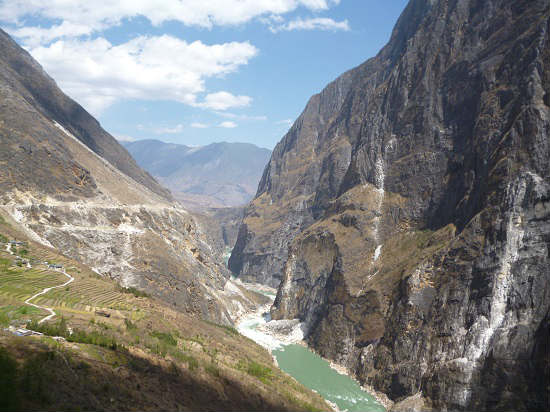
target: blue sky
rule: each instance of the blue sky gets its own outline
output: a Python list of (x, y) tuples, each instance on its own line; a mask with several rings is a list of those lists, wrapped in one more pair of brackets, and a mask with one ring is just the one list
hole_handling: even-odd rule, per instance
[(59, 0), (0, 0), (0, 25), (37, 59), (63, 90), (96, 116), (106, 130), (119, 139), (139, 139), (150, 138), (190, 145), (202, 145), (218, 141), (237, 141), (253, 143), (263, 147), (273, 148), (302, 110), (310, 97), (339, 75), (375, 55), (388, 40), (395, 22), (407, 3), (403, 0), (167, 0), (160, 2), (142, 0), (123, 0), (116, 2), (105, 0), (74, 0), (70, 2)]

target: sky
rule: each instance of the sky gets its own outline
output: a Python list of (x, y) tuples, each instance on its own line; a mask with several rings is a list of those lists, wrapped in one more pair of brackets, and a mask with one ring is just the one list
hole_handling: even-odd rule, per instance
[(374, 56), (389, 39), (395, 22), (406, 5), (406, 0), (96, 0), (0, 0), (0, 26), (33, 56), (64, 91), (97, 118), (105, 129), (119, 140), (157, 139), (167, 142), (198, 146), (220, 141), (247, 142), (272, 149), (288, 130), (312, 96), (341, 74)]

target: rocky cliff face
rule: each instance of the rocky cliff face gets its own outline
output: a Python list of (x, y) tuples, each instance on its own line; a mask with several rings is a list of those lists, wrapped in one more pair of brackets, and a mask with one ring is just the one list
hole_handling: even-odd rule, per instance
[(112, 277), (123, 285), (136, 287), (158, 297), (184, 311), (219, 322), (230, 323), (230, 309), (240, 310), (249, 303), (230, 284), (227, 288), (228, 271), (213, 256), (213, 251), (205, 241), (200, 228), (186, 211), (172, 201), (171, 194), (137, 165), (126, 151), (81, 107), (62, 92), (33, 59), (4, 33), (0, 31), (0, 206), (34, 239), (86, 264), (100, 274)]
[(466, 410), (543, 409), (548, 402), (549, 379), (550, 237), (550, 11), (548, 1), (476, 0), (412, 0), (398, 21), (389, 43), (377, 56), (340, 77), (315, 96), (274, 151), (254, 199), (246, 211), (229, 267), (241, 277), (280, 287), (271, 315), (275, 318), (300, 318), (307, 326), (309, 343), (321, 354), (349, 367), (362, 380), (398, 401), (418, 393), (436, 409)]

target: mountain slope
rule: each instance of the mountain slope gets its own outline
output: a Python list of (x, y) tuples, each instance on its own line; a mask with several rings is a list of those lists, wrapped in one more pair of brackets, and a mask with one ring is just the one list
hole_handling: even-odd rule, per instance
[[(319, 395), (308, 390), (274, 366), (269, 352), (238, 333), (233, 328), (201, 320), (182, 313), (170, 304), (130, 289), (123, 289), (112, 280), (97, 275), (86, 266), (30, 239), (0, 209), (0, 377), (2, 384), (0, 391), (0, 410), (14, 411), (137, 410), (189, 411), (209, 410), (328, 410), (327, 406)], [(53, 308), (56, 317), (42, 324), (35, 323), (50, 313), (28, 305), (24, 302), (43, 288), (57, 286), (68, 278), (44, 264), (46, 260), (62, 266), (64, 271), (75, 279), (66, 287), (53, 289), (31, 300), (35, 304)], [(34, 330), (41, 330), (46, 336), (14, 336), (7, 327), (18, 328), (26, 325)], [(23, 245), (6, 249), (6, 240), (17, 238)], [(14, 262), (15, 255), (24, 255), (31, 267)], [(259, 367), (263, 374), (254, 373)], [(245, 290), (248, 296), (255, 294)]]
[(126, 150), (99, 126), (98, 122), (59, 90), (53, 81), (27, 53), (2, 32), (0, 36), (0, 175), (0, 206), (34, 239), (88, 265), (100, 274), (111, 277), (127, 287), (137, 287), (163, 299), (181, 310), (219, 322), (231, 323), (230, 302), (226, 302), (224, 289), (228, 276), (226, 269), (212, 255), (212, 251), (192, 217), (183, 209), (173, 202), (171, 195), (135, 163)]
[(319, 353), (352, 369), (360, 379), (398, 401), (418, 393), (437, 409), (483, 410), (536, 409), (547, 403), (549, 386), (547, 346), (550, 299), (550, 143), (549, 6), (547, 1), (476, 0), (412, 0), (400, 17), (389, 42), (376, 57), (339, 77), (309, 101), (304, 111), (276, 148), (261, 180), (256, 197), (247, 208), (229, 264), (232, 271), (243, 278), (280, 287), (272, 312), (273, 318), (300, 318), (308, 332), (308, 341)]
[[(8, 85), (13, 93), (30, 105), (44, 118), (53, 119), (98, 155), (102, 157), (122, 172), (164, 198), (171, 199), (170, 193), (156, 182), (149, 174), (139, 167), (128, 153), (113, 137), (103, 130), (98, 122), (77, 103), (64, 94), (57, 86), (54, 80), (50, 78), (36, 61), (25, 51), (20, 48), (5, 32), (0, 29), (0, 59), (1, 63), (0, 74), (4, 88)], [(17, 124), (11, 123), (21, 132), (31, 132), (32, 124), (25, 123), (15, 116), (9, 119), (12, 122), (19, 120)], [(3, 111), (4, 116), (8, 114), (8, 107), (4, 106)]]
[(205, 206), (216, 207), (238, 206), (246, 203), (252, 199), (264, 168), (268, 161), (271, 153), (268, 149), (264, 149), (248, 143), (214, 143), (197, 148), (174, 144), (165, 143), (155, 140), (142, 140), (134, 142), (124, 142), (123, 144), (135, 158), (140, 166), (144, 168), (173, 192), (175, 197), (182, 201), (184, 205), (200, 209)]

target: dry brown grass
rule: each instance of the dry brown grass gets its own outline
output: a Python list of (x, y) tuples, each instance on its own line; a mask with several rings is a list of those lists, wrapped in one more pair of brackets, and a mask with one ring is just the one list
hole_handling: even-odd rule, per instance
[[(83, 335), (100, 334), (117, 342), (117, 351), (85, 343), (56, 342), (46, 337), (17, 338), (4, 333), (0, 334), (0, 345), (16, 358), (22, 369), (25, 362), (42, 354), (53, 352), (55, 357), (47, 361), (49, 371), (44, 381), (46, 398), (34, 398), (24, 393), (24, 388), (20, 386), (22, 407), (26, 410), (105, 410), (328, 410), (321, 397), (300, 385), (273, 365), (270, 353), (229, 327), (208, 323), (180, 312), (157, 299), (124, 293), (110, 280), (100, 277), (85, 266), (35, 242), (29, 241), (28, 250), (33, 257), (62, 264), (75, 279), (69, 286), (44, 297), (40, 304), (53, 303), (58, 316), (52, 322), (58, 322), (61, 316), (72, 329), (82, 331)], [(273, 370), (268, 378), (248, 373), (241, 365), (250, 363)], [(5, 223), (0, 223), (0, 232), (11, 238), (23, 239), (25, 235)], [(0, 307), (16, 304), (24, 306), (16, 297), (8, 301), (0, 295)], [(96, 314), (98, 307), (111, 315), (107, 318)]]

